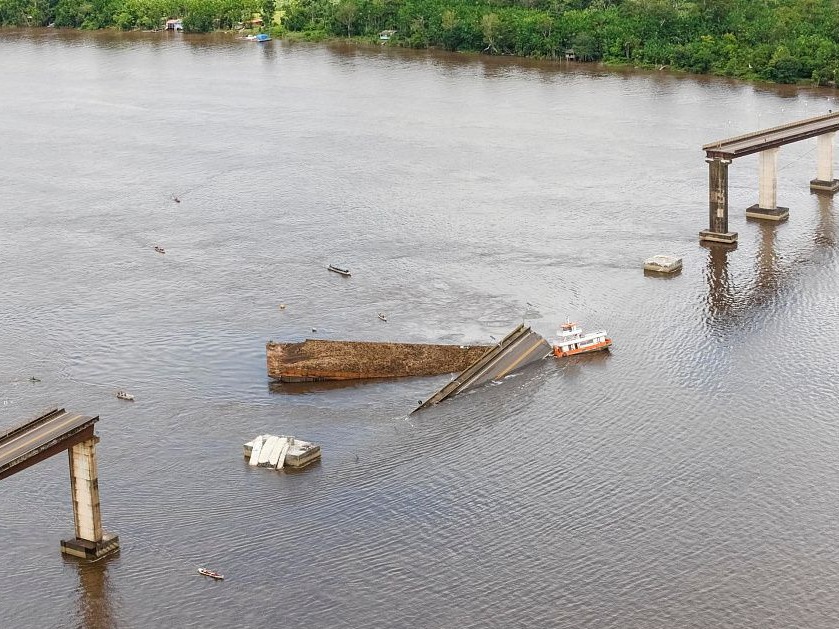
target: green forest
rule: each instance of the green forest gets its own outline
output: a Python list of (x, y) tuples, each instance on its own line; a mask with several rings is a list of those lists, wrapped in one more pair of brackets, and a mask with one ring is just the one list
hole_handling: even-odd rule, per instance
[(185, 31), (201, 32), (239, 28), (261, 15), (270, 32), (309, 39), (344, 38), (377, 41), (382, 30), (395, 30), (386, 45), (542, 58), (561, 58), (572, 49), (577, 60), (678, 69), (690, 72), (785, 83), (803, 82), (834, 86), (839, 65), (839, 0), (0, 0), (0, 25), (95, 29), (108, 28), (150, 30), (160, 28), (166, 18), (182, 18)]

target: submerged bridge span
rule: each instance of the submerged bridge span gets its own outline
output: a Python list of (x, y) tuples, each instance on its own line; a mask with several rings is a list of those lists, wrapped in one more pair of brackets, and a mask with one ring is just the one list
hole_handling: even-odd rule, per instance
[(817, 177), (810, 181), (810, 190), (831, 194), (839, 191), (839, 180), (833, 177), (833, 145), (835, 132), (839, 129), (839, 112), (826, 114), (747, 134), (713, 142), (703, 146), (709, 166), (709, 229), (700, 232), (700, 241), (734, 244), (737, 240), (737, 233), (728, 230), (728, 166), (735, 158), (759, 153), (759, 202), (746, 209), (746, 217), (779, 221), (787, 220), (790, 208), (777, 206), (777, 169), (778, 153), (781, 146), (810, 138), (818, 138)]
[(40, 415), (11, 428), (0, 431), (0, 481), (29, 467), (66, 450), (69, 456), (70, 480), (76, 537), (61, 541), (61, 549), (64, 553), (89, 559), (97, 559), (119, 548), (119, 538), (115, 535), (106, 533), (102, 531), (98, 483), (98, 472), (95, 447), (99, 440), (94, 433), (94, 425), (99, 418), (68, 412), (62, 408), (52, 408)]

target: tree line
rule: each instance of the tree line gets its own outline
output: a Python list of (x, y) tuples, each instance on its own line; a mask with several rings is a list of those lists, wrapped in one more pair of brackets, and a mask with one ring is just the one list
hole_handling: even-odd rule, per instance
[(675, 68), (691, 72), (786, 83), (811, 82), (822, 85), (835, 85), (839, 59), (839, 0), (0, 0), (0, 24), (81, 28), (159, 29), (166, 18), (181, 17), (187, 31), (231, 29), (260, 15), (275, 34), (294, 33), (309, 39), (344, 37), (378, 41), (380, 31), (393, 30), (388, 45), (543, 58), (561, 58), (571, 50), (578, 60)]

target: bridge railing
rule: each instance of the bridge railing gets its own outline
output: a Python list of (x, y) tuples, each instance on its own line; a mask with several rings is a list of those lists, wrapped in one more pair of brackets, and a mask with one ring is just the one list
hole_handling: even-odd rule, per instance
[(64, 408), (58, 407), (50, 407), (37, 416), (12, 427), (0, 431), (0, 441), (8, 439), (30, 428), (35, 425), (48, 421), (66, 412)]
[(773, 127), (728, 138), (703, 145), (702, 150), (710, 150), (717, 149), (724, 145), (761, 137), (770, 133), (792, 130), (812, 123), (830, 119), (839, 118), (839, 112), (832, 112), (830, 113)]

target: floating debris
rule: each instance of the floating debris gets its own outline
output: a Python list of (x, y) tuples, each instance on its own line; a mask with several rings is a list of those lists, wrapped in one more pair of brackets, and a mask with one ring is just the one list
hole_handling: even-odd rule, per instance
[(224, 580), (224, 575), (214, 571), (208, 569), (204, 567), (198, 568), (198, 572), (203, 575), (217, 580)]
[(542, 360), (551, 354), (553, 350), (550, 344), (528, 326), (521, 324), (489, 350), (483, 353), (470, 365), (415, 409), (413, 413), (460, 393), (492, 381), (501, 380), (515, 370), (523, 368), (525, 365)]
[(286, 304), (284, 303), (280, 303), (278, 307), (281, 311), (282, 310), (286, 309)]
[(116, 396), (119, 399), (129, 401), (134, 401), (134, 398), (135, 399), (133, 395), (123, 390), (119, 390), (121, 391), (117, 391)]
[(387, 318), (385, 314), (381, 312), (379, 312), (377, 316), (378, 316), (379, 319), (386, 322), (387, 320)]
[(644, 261), (644, 270), (656, 273), (672, 274), (682, 270), (682, 258), (668, 255), (656, 255)]
[(154, 246), (154, 250), (159, 253), (164, 254), (165, 254), (165, 250), (163, 247), (159, 246), (155, 245), (157, 246)]
[(328, 267), (329, 270), (339, 274), (347, 277), (351, 276), (350, 270), (343, 268), (339, 267), (335, 265), (330, 264)]
[(177, 203), (179, 203), (181, 202), (178, 196), (177, 196), (173, 194), (172, 197), (173, 201)]
[(301, 468), (321, 458), (321, 450), (319, 445), (309, 442), (297, 439), (292, 436), (279, 436), (266, 434), (258, 436), (253, 440), (243, 445), (244, 458), (248, 459), (250, 466), (269, 467), (279, 470), (286, 466), (294, 468)]

